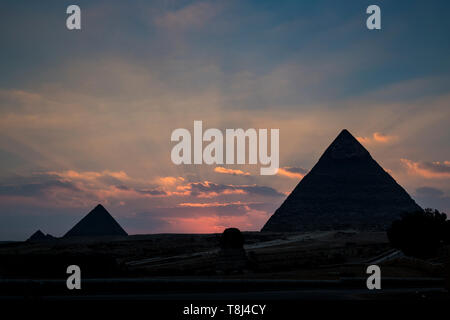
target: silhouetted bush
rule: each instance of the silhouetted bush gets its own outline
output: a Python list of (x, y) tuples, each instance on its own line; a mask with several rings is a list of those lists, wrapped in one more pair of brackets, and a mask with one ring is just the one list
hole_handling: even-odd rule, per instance
[(406, 255), (421, 258), (429, 258), (435, 256), (440, 246), (450, 243), (450, 223), (445, 213), (441, 213), (437, 210), (429, 209), (404, 215), (401, 219), (393, 222), (387, 233), (390, 242), (393, 247), (401, 250)]

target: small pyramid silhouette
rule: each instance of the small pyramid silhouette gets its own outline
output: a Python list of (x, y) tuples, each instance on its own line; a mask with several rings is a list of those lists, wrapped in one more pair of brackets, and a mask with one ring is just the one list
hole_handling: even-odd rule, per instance
[(299, 183), (279, 208), (274, 213), (261, 230), (283, 232), (348, 229), (384, 230), (403, 213), (422, 210), (399, 184), (373, 159), (368, 151), (352, 136), (350, 132), (344, 129), (324, 152), (317, 163), (311, 170)]
[(29, 242), (35, 242), (46, 241), (55, 239), (54, 237), (49, 234), (45, 235), (41, 230), (38, 230), (30, 236), (26, 241)]
[(128, 235), (124, 230), (103, 206), (99, 204), (83, 218), (70, 230), (64, 235), (64, 238), (73, 237), (84, 237), (107, 236), (126, 236)]

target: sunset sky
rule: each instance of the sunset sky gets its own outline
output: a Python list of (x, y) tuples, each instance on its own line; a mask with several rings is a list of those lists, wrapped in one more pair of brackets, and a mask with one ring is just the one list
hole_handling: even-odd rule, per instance
[[(11, 1), (0, 2), (0, 240), (24, 240), (37, 229), (60, 237), (98, 203), (102, 203), (128, 233), (193, 232), (220, 232), (230, 225), (245, 230), (259, 230), (265, 222), (343, 128), (347, 128), (369, 151), (378, 163), (396, 179), (421, 206), (435, 208), (450, 213), (450, 91), (450, 1), (258, 1)], [(280, 132), (280, 170), (276, 176), (260, 176), (259, 165), (174, 165), (171, 161), (171, 132), (178, 127), (193, 130), (194, 120), (202, 120), (204, 128), (278, 128)], [(66, 9), (71, 3), (81, 6), (82, 31), (66, 30)], [(366, 28), (366, 6), (377, 3), (381, 7), (382, 29), (370, 31)]]

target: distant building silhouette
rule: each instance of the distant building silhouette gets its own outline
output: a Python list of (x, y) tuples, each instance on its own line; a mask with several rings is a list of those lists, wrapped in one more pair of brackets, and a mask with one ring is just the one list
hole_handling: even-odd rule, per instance
[(108, 236), (126, 236), (128, 235), (124, 230), (104, 207), (100, 204), (99, 204), (83, 218), (70, 230), (64, 235), (64, 238), (75, 237), (85, 237)]
[(303, 178), (279, 208), (274, 213), (263, 227), (261, 231), (278, 231), (282, 232), (347, 229), (384, 230), (403, 213), (422, 210), (400, 185), (373, 159), (368, 151), (352, 136), (350, 132), (344, 129), (326, 150), (312, 170)]

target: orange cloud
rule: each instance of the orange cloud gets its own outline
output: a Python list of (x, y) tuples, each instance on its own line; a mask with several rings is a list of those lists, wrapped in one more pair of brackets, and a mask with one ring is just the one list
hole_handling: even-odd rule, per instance
[(386, 143), (391, 141), (394, 137), (392, 136), (385, 135), (381, 133), (377, 132), (375, 132), (374, 134), (373, 132), (373, 137), (374, 141), (376, 141), (382, 143)]
[(58, 177), (69, 180), (85, 180), (89, 181), (96, 180), (103, 177), (111, 177), (115, 178), (119, 180), (130, 180), (129, 176), (123, 171), (117, 171), (117, 172), (106, 170), (99, 172), (92, 171), (88, 171), (78, 172), (74, 170), (66, 170), (68, 171), (56, 172), (46, 172), (46, 174), (58, 176)]
[(227, 189), (229, 190), (224, 190), (222, 193), (222, 194), (227, 195), (234, 195), (238, 194), (240, 195), (247, 194), (247, 192), (245, 190), (241, 189), (237, 189), (231, 190), (233, 189)]
[(426, 178), (431, 178), (441, 179), (450, 178), (450, 161), (436, 162), (417, 162), (407, 159), (399, 159), (402, 163), (407, 169), (409, 173), (415, 175), (419, 175)]
[(249, 172), (245, 172), (241, 170), (235, 169), (230, 169), (222, 167), (215, 167), (214, 172), (226, 174), (237, 175), (242, 175), (249, 176), (250, 174)]
[(47, 198), (55, 202), (59, 201), (65, 203), (69, 206), (73, 206), (72, 203), (80, 201), (80, 199), (86, 199), (89, 201), (101, 202), (107, 204), (111, 201), (116, 202), (127, 200), (132, 200), (159, 197), (169, 197), (168, 193), (159, 187), (154, 187), (142, 186), (142, 181), (132, 178), (123, 171), (112, 171), (106, 170), (98, 172), (92, 171), (82, 171), (69, 170), (58, 172), (54, 171), (41, 174), (44, 180), (45, 175), (56, 179), (62, 185), (45, 185), (42, 191)]
[(217, 202), (203, 203), (181, 203), (177, 205), (180, 207), (198, 207), (202, 208), (207, 207), (223, 207), (235, 205), (243, 206), (247, 206), (256, 203), (249, 202), (245, 202), (238, 201), (234, 202), (227, 202), (221, 203)]
[(213, 192), (215, 191), (209, 192), (201, 192), (196, 195), (196, 197), (201, 198), (212, 198), (217, 197), (221, 195), (241, 195), (246, 194), (248, 193), (244, 190), (240, 189), (226, 189), (226, 190), (219, 192)]
[[(123, 207), (131, 205), (177, 208), (189, 214), (203, 214), (207, 211), (212, 214), (227, 215), (235, 215), (254, 210), (253, 204), (263, 205), (266, 197), (279, 199), (283, 194), (268, 186), (219, 184), (208, 181), (190, 182), (181, 177), (162, 177), (149, 180), (131, 177), (125, 171), (85, 171), (67, 170), (38, 173), (28, 178), (30, 182), (5, 187), (3, 192), (7, 197), (0, 196), (0, 201), (5, 203), (14, 197), (15, 201), (23, 203), (29, 203), (34, 200), (41, 207), (50, 205), (54, 207), (89, 207), (99, 202), (105, 205)], [(40, 183), (34, 181), (39, 177)], [(19, 200), (18, 196), (27, 200)], [(261, 202), (247, 202), (249, 201), (263, 201)]]
[(278, 175), (287, 177), (293, 179), (301, 179), (305, 176), (307, 171), (304, 169), (300, 168), (286, 167), (282, 167), (284, 168), (279, 168), (277, 173)]
[(156, 182), (161, 185), (164, 186), (169, 186), (177, 184), (175, 183), (183, 182), (185, 179), (182, 177), (176, 177), (168, 176), (166, 177), (160, 177), (156, 179)]
[(377, 143), (381, 144), (385, 143), (389, 143), (395, 140), (397, 138), (394, 136), (386, 135), (382, 133), (378, 132), (374, 132), (371, 137), (356, 137), (356, 138), (360, 143), (365, 144), (370, 144)]

